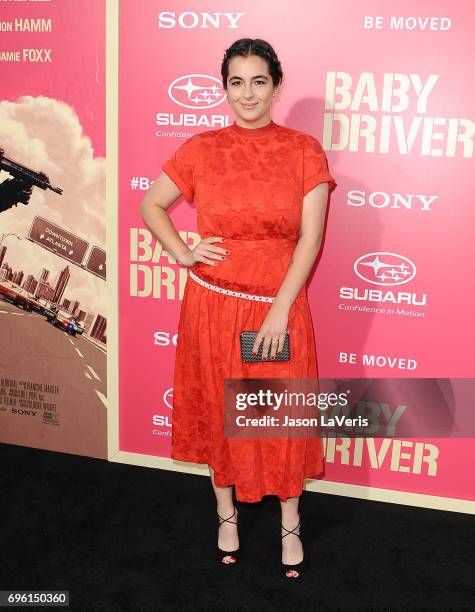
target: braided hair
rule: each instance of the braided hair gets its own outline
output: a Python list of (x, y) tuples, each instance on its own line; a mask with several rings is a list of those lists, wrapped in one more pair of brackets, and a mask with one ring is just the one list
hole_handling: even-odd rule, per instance
[(278, 86), (282, 82), (283, 74), (280, 62), (275, 51), (271, 45), (264, 40), (260, 39), (243, 38), (237, 40), (226, 50), (222, 61), (221, 72), (224, 90), (227, 86), (228, 70), (229, 61), (235, 56), (241, 56), (246, 57), (251, 55), (255, 55), (261, 57), (267, 62), (270, 75), (271, 75), (274, 86)]

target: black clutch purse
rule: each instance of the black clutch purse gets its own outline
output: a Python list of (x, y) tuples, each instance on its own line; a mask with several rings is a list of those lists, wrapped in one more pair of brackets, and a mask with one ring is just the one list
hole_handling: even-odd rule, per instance
[[(243, 362), (262, 362), (262, 357), (263, 341), (260, 345), (256, 355), (253, 354), (252, 350), (258, 331), (241, 331), (240, 334), (241, 358)], [(285, 331), (285, 338), (282, 353), (276, 353), (274, 361), (269, 358), (265, 362), (271, 362), (286, 361), (290, 360), (290, 341), (289, 332)], [(270, 354), (270, 346), (269, 348), (268, 355)]]

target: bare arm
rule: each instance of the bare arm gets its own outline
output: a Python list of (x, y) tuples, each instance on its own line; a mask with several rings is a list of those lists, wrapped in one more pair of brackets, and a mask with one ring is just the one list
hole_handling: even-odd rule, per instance
[(319, 251), (323, 234), (323, 228), (328, 198), (328, 183), (320, 183), (304, 197), (299, 238), (287, 272), (276, 296), (276, 303), (286, 306), (289, 310), (305, 283)]
[(328, 199), (328, 183), (320, 183), (304, 197), (301, 218), (300, 235), (287, 272), (276, 295), (276, 299), (268, 311), (254, 344), (253, 349), (256, 353), (262, 340), (263, 344), (263, 356), (269, 355), (268, 350), (271, 347), (270, 358), (275, 358), (276, 352), (282, 350), (285, 336), (290, 309), (305, 283), (319, 251), (321, 244), (325, 215)]
[(146, 193), (140, 205), (140, 213), (145, 224), (168, 252), (179, 262), (183, 263), (190, 251), (189, 247), (185, 243), (179, 235), (170, 218), (166, 211), (171, 205), (181, 194), (178, 188), (172, 180), (163, 172), (162, 172)]
[(213, 265), (217, 264), (211, 259), (220, 259), (227, 252), (219, 247), (212, 246), (212, 242), (222, 240), (221, 237), (211, 237), (203, 239), (192, 250), (187, 246), (180, 236), (166, 211), (171, 205), (182, 193), (166, 173), (162, 172), (145, 195), (140, 205), (140, 213), (145, 224), (162, 245), (180, 264), (190, 267), (199, 261)]

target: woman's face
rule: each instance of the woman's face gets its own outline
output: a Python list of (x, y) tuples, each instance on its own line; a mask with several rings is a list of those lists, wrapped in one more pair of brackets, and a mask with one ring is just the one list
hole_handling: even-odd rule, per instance
[(238, 56), (232, 57), (228, 64), (227, 89), (227, 98), (236, 116), (236, 123), (245, 127), (261, 127), (269, 123), (271, 119), (271, 111), (273, 95), (276, 90), (269, 72), (267, 61), (257, 55), (251, 55), (246, 57)]

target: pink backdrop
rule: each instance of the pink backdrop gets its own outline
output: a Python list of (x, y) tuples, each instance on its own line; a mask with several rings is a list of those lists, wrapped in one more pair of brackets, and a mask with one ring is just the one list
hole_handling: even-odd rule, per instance
[[(229, 124), (235, 119), (226, 101), (212, 106), (190, 102), (181, 86), (188, 82), (210, 85), (219, 77), (223, 51), (238, 37), (261, 37), (273, 44), (284, 67), (284, 83), (272, 117), (278, 123), (314, 134), (326, 149), (330, 169), (338, 184), (330, 205), (323, 251), (309, 288), (320, 377), (474, 377), (472, 353), (475, 337), (472, 316), (475, 285), (467, 270), (475, 254), (472, 232), (475, 218), (471, 194), (473, 165), (473, 83), (467, 76), (473, 74), (472, 36), (474, 15), (453, 2), (406, 1), (385, 5), (367, 0), (356, 5), (348, 0), (325, 4), (302, 0), (291, 5), (265, 2), (174, 2), (171, 6), (150, 1), (120, 1), (120, 205), (119, 216), (120, 450), (168, 457), (171, 443), (172, 381), (177, 323), (184, 276), (143, 225), (138, 208), (149, 181), (159, 175), (161, 165), (191, 134)], [(430, 440), (390, 441), (389, 449), (376, 465), (365, 450), (361, 466), (353, 465), (352, 440), (349, 455), (327, 453), (325, 480), (470, 500), (475, 499), (472, 480), (464, 479), (465, 467), (474, 461), (472, 439)], [(192, 240), (196, 226), (194, 209), (182, 200), (170, 210), (176, 227)], [(399, 359), (396, 366), (364, 364), (364, 355)], [(425, 462), (419, 474), (413, 457), (420, 451), (433, 454), (432, 472)], [(401, 267), (406, 276), (375, 270), (375, 262)], [(377, 450), (384, 440), (374, 440)]]

